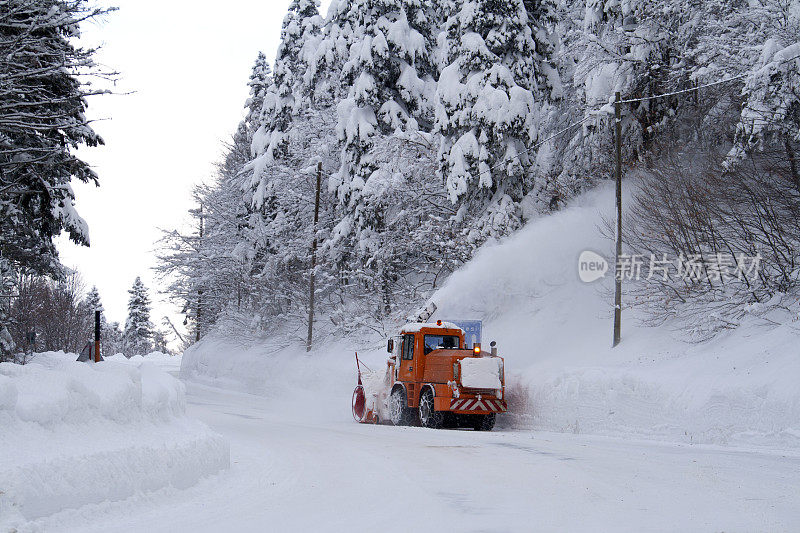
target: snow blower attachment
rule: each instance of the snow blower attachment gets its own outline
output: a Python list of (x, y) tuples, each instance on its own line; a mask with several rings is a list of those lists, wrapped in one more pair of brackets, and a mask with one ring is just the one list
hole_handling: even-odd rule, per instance
[(358, 376), (358, 383), (353, 393), (352, 402), (352, 411), (354, 419), (358, 422), (363, 423), (377, 423), (378, 419), (373, 408), (368, 409), (366, 392), (363, 385), (362, 380), (361, 364), (356, 351), (355, 355), (357, 364)]
[(477, 430), (492, 430), (496, 414), (506, 412), (507, 406), (504, 396), (504, 360), (497, 355), (495, 343), (491, 343), (491, 353), (481, 350), (479, 327), (476, 335), (471, 335), (472, 345), (466, 345), (464, 329), (455, 324), (439, 320), (435, 323), (409, 323), (402, 328), (396, 343), (394, 338), (388, 340), (387, 351), (391, 354), (387, 361), (387, 367), (383, 377), (372, 371), (362, 373), (361, 364), (357, 357), (358, 383), (353, 395), (353, 415), (357, 422), (375, 423), (386, 420), (395, 425), (419, 425), (432, 428), (448, 427), (471, 427)]

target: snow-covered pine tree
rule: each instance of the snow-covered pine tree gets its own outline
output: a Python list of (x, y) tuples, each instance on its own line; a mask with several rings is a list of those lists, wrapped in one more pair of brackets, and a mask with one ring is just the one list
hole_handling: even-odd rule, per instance
[[(260, 53), (251, 76), (251, 97), (246, 101), (247, 119), (237, 128), (222, 164), (218, 166), (218, 179), (215, 187), (197, 189), (196, 195), (200, 204), (209, 199), (209, 205), (217, 205), (219, 197), (225, 197), (232, 203), (225, 208), (226, 231), (232, 231), (225, 240), (230, 254), (244, 267), (243, 258), (254, 269), (254, 261), (264, 254), (263, 220), (274, 217), (274, 195), (270, 190), (271, 174), (268, 170), (272, 165), (276, 145), (271, 142), (275, 112), (278, 101), (277, 88), (264, 54)], [(216, 318), (221, 306), (208, 316), (213, 320), (196, 322), (200, 336), (206, 332), (203, 323), (210, 325)], [(235, 220), (228, 220), (231, 213)], [(217, 197), (206, 199), (210, 194)]]
[(282, 175), (273, 164), (275, 160), (287, 156), (291, 140), (289, 133), (296, 108), (303, 107), (297, 97), (302, 100), (302, 77), (308, 66), (303, 48), (306, 43), (315, 42), (323, 22), (318, 11), (319, 0), (293, 0), (283, 22), (280, 43), (275, 63), (275, 76), (262, 105), (257, 129), (253, 135), (251, 151), (254, 157), (245, 170), (253, 172), (246, 189), (252, 209), (261, 212), (262, 218), (272, 218), (276, 215), (264, 209), (265, 204), (275, 203), (273, 179), (281, 179)]
[[(357, 0), (350, 3), (350, 20), (353, 30), (349, 55), (342, 69), (342, 82), (349, 88), (347, 96), (337, 105), (339, 118), (338, 131), (343, 144), (342, 167), (332, 179), (330, 186), (343, 204), (348, 204), (353, 196), (358, 197), (360, 190), (376, 168), (369, 154), (375, 134), (396, 131), (415, 131), (420, 127), (415, 116), (428, 109), (432, 85), (430, 53), (432, 43), (428, 40), (434, 32), (430, 27), (424, 36), (409, 24), (406, 8), (416, 8), (415, 14), (424, 14), (417, 2), (406, 3), (400, 0)], [(418, 63), (429, 72), (417, 72)]]
[(625, 161), (641, 161), (647, 156), (661, 132), (668, 131), (681, 107), (691, 100), (689, 95), (647, 99), (652, 96), (692, 88), (698, 66), (696, 62), (698, 42), (704, 32), (727, 9), (718, 5), (729, 1), (695, 3), (686, 0), (605, 2), (600, 0), (564, 1), (564, 45), (560, 55), (562, 75), (571, 81), (566, 112), (561, 114), (570, 122), (583, 119), (584, 123), (567, 143), (562, 143), (556, 158), (562, 162), (557, 185), (569, 189), (580, 188), (580, 183), (591, 179), (613, 177), (611, 155), (613, 151), (612, 119), (614, 92), (619, 91), (623, 99), (638, 100), (622, 105), (622, 154)]
[(71, 180), (98, 183), (98, 176), (90, 166), (73, 152), (80, 145), (95, 146), (104, 142), (92, 129), (85, 115), (87, 96), (104, 92), (89, 86), (84, 77), (101, 73), (93, 61), (94, 49), (76, 48), (71, 41), (80, 35), (80, 23), (107, 14), (110, 9), (90, 7), (84, 0), (6, 0), (0, 9), (0, 99), (2, 106), (0, 118), (0, 240), (4, 259), (41, 273), (60, 276), (62, 272), (52, 238), (65, 230), (76, 243), (88, 245), (88, 227), (75, 208)]
[(558, 12), (555, 0), (523, 0), (528, 19), (528, 23), (534, 43), (534, 49), (535, 61), (539, 68), (536, 70), (537, 84), (539, 88), (547, 88), (550, 92), (550, 100), (556, 100), (562, 97), (562, 85), (554, 56), (556, 48), (560, 45), (557, 30), (557, 26), (559, 22)]
[(101, 337), (106, 325), (106, 319), (103, 306), (97, 286), (92, 286), (83, 300), (79, 308), (84, 318), (85, 324), (84, 329), (88, 332), (93, 332), (94, 330), (95, 311), (100, 311), (101, 329)]
[[(762, 43), (760, 56), (745, 80), (743, 91), (745, 100), (736, 134), (736, 144), (730, 155), (740, 158), (745, 152), (754, 148), (776, 145), (785, 151), (791, 168), (795, 189), (800, 192), (800, 95), (800, 6), (791, 12), (785, 2), (776, 8), (774, 24), (775, 34)], [(779, 7), (785, 9), (782, 14)]]
[(522, 220), (520, 203), (532, 186), (531, 161), (527, 150), (538, 137), (537, 123), (543, 102), (549, 92), (546, 87), (539, 87), (537, 82), (543, 69), (537, 62), (535, 43), (525, 8), (521, 0), (498, 2), (487, 0), (466, 0), (446, 24), (447, 66), (442, 69), (437, 88), (436, 129), (442, 136), (440, 151), (440, 173), (445, 180), (451, 201), (460, 205), (459, 218), (468, 221), (471, 228), (466, 238), (472, 246), (478, 246), (488, 238), (505, 235), (520, 227)]
[(103, 322), (101, 332), (102, 345), (101, 349), (103, 355), (114, 355), (118, 353), (124, 353), (124, 339), (123, 332), (120, 326), (119, 322)]
[(301, 102), (297, 101), (296, 95), (302, 95), (302, 76), (306, 68), (306, 59), (303, 53), (304, 43), (313, 41), (320, 34), (322, 22), (318, 9), (320, 0), (292, 0), (282, 25), (281, 38), (276, 57), (274, 78), (275, 96), (270, 107), (264, 108), (265, 122), (270, 125), (269, 142), (263, 142), (265, 155), (273, 157), (285, 156), (289, 143), (288, 134), (295, 111)]
[(160, 352), (164, 354), (171, 354), (169, 347), (169, 341), (168, 336), (163, 330), (156, 329), (153, 333), (153, 351)]
[[(348, 58), (342, 69), (342, 83), (349, 88), (347, 95), (337, 106), (339, 139), (343, 142), (341, 168), (329, 179), (329, 189), (336, 194), (342, 213), (341, 220), (333, 230), (328, 248), (335, 262), (352, 261), (351, 271), (361, 271), (366, 285), (379, 285), (385, 313), (391, 312), (391, 298), (388, 293), (389, 281), (395, 277), (391, 263), (380, 257), (387, 241), (384, 199), (364, 192), (380, 192), (384, 187), (368, 185), (378, 167), (374, 158), (375, 141), (380, 136), (430, 129), (432, 121), (431, 99), (435, 86), (432, 53), (435, 28), (431, 26), (430, 2), (389, 0), (373, 1), (360, 0), (350, 3), (349, 20), (353, 31)], [(374, 178), (381, 182), (383, 176)]]
[[(269, 119), (275, 106), (276, 98), (274, 81), (271, 74), (271, 69), (264, 54), (260, 52), (252, 69), (249, 82), (250, 90), (250, 95), (245, 104), (247, 110), (244, 125), (240, 125), (235, 135), (242, 137), (238, 140), (250, 143), (251, 156), (263, 153), (269, 145), (268, 135), (265, 134), (272, 130)], [(250, 180), (243, 183), (243, 190), (250, 194), (258, 188), (260, 172), (268, 161), (267, 157), (260, 161), (257, 157), (254, 171), (250, 175)], [(252, 168), (238, 170), (252, 171)], [(243, 129), (243, 137), (238, 131)]]
[(150, 320), (151, 304), (148, 292), (141, 279), (137, 276), (129, 292), (130, 296), (128, 306), (128, 316), (126, 320), (124, 331), (125, 351), (125, 356), (144, 355), (152, 351), (153, 330), (154, 326)]
[(302, 87), (300, 95), (304, 103), (312, 104), (318, 108), (334, 105), (346, 95), (347, 87), (342, 85), (340, 76), (343, 64), (347, 60), (354, 32), (353, 22), (355, 13), (353, 8), (355, 0), (332, 0), (328, 10), (327, 17), (319, 35), (303, 42), (301, 55), (307, 68), (302, 75)]
[(263, 52), (259, 52), (256, 60), (252, 68), (251, 74), (248, 83), (250, 89), (248, 98), (245, 104), (247, 111), (244, 122), (247, 134), (251, 137), (260, 123), (260, 117), (264, 104), (265, 99), (273, 83), (271, 72), (271, 68)]
[(92, 286), (87, 295), (83, 303), (88, 312), (92, 314), (93, 318), (95, 311), (101, 311), (101, 320), (105, 320), (104, 312), (104, 308), (101, 300), (99, 292), (96, 286)]

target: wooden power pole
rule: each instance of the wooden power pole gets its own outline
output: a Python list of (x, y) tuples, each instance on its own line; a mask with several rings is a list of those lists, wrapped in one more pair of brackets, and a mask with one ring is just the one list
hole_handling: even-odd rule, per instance
[(309, 310), (307, 340), (307, 352), (311, 350), (312, 343), (315, 297), (315, 281), (316, 253), (318, 244), (317, 237), (317, 231), (319, 211), (321, 182), (322, 166), (322, 162), (320, 161), (317, 168), (316, 190), (315, 201), (313, 225), (313, 237), (311, 251), (311, 261), (309, 291)]
[(101, 310), (95, 310), (95, 314), (94, 349), (94, 362), (99, 362), (101, 356), (100, 352), (101, 336)]
[(614, 321), (613, 332), (613, 347), (619, 345), (621, 334), (621, 315), (622, 297), (621, 278), (619, 268), (622, 251), (622, 189), (621, 166), (621, 97), (620, 92), (616, 92), (615, 99), (615, 141), (616, 163), (615, 167), (616, 193), (616, 234), (615, 287)]

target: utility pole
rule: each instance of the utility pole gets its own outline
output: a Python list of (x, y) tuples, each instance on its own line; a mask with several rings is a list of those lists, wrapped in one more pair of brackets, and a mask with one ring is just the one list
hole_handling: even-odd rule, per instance
[(101, 353), (100, 355), (101, 325), (101, 310), (95, 310), (95, 321), (94, 344), (94, 362), (96, 363), (100, 361)]
[(615, 347), (619, 344), (621, 335), (621, 316), (622, 296), (621, 277), (619, 273), (620, 258), (622, 253), (622, 189), (621, 166), (621, 97), (620, 92), (616, 92), (615, 99), (615, 140), (616, 162), (615, 174), (616, 184), (616, 235), (615, 286), (614, 320), (613, 335), (613, 346)]
[(315, 281), (316, 253), (318, 244), (317, 239), (317, 230), (319, 210), (321, 182), (322, 166), (322, 162), (320, 161), (317, 168), (316, 190), (313, 226), (313, 238), (311, 252), (310, 287), (309, 290), (309, 311), (307, 341), (307, 352), (311, 350), (312, 344), (313, 325), (315, 300)]

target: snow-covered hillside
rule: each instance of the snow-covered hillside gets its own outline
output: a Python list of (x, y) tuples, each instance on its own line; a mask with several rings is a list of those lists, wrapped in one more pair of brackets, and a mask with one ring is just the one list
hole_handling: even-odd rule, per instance
[(185, 390), (183, 384), (145, 359), (140, 364), (110, 360), (97, 364), (77, 363), (75, 354), (50, 352), (37, 354), (26, 366), (0, 362), (0, 446), (4, 451), (0, 456), (0, 530), (12, 529), (32, 520), (94, 503), (123, 500), (138, 493), (167, 487), (186, 488), (195, 484), (202, 478), (229, 467), (229, 451), (227, 442), (204, 425), (185, 416)]
[(643, 326), (633, 310), (624, 311), (622, 343), (611, 349), (612, 332), (613, 272), (594, 284), (584, 283), (578, 277), (578, 257), (583, 250), (593, 250), (608, 258), (613, 257), (612, 243), (599, 237), (603, 219), (611, 219), (614, 202), (612, 187), (605, 187), (586, 194), (565, 211), (534, 222), (499, 246), (487, 247), (434, 296), (440, 317), (464, 316), (484, 319), (485, 340), (496, 339), (509, 368), (521, 373), (520, 382), (530, 391), (534, 427), (548, 430), (636, 436), (691, 442), (800, 447), (800, 392), (795, 384), (800, 368), (794, 347), (800, 339), (798, 323), (790, 322), (777, 327), (753, 318), (739, 328), (702, 343), (688, 343), (668, 323), (656, 328)]
[[(566, 210), (533, 222), (503, 243), (487, 246), (455, 275), (432, 297), (439, 308), (433, 318), (456, 319), (476, 318), (484, 320), (484, 342), (496, 339), (514, 394), (527, 393), (529, 406), (518, 400), (514, 424), (555, 431), (624, 436), (686, 442), (793, 448), (800, 447), (800, 392), (794, 383), (800, 367), (793, 348), (800, 336), (796, 323), (768, 327), (754, 320), (704, 343), (687, 343), (668, 324), (655, 328), (642, 326), (631, 309), (624, 312), (623, 341), (616, 349), (611, 349), (611, 274), (596, 283), (582, 283), (577, 274), (578, 255), (588, 249), (610, 258), (611, 243), (602, 237), (599, 229), (613, 208), (613, 189), (603, 186), (578, 198)], [(299, 347), (279, 348), (266, 343), (244, 349), (218, 339), (207, 339), (189, 350), (183, 358), (182, 376), (264, 395), (291, 403), (296, 401), (340, 418), (349, 416), (349, 396), (355, 380), (354, 349), (372, 368), (384, 368), (383, 339), (376, 336), (370, 346), (343, 340), (318, 348), (308, 357)]]

